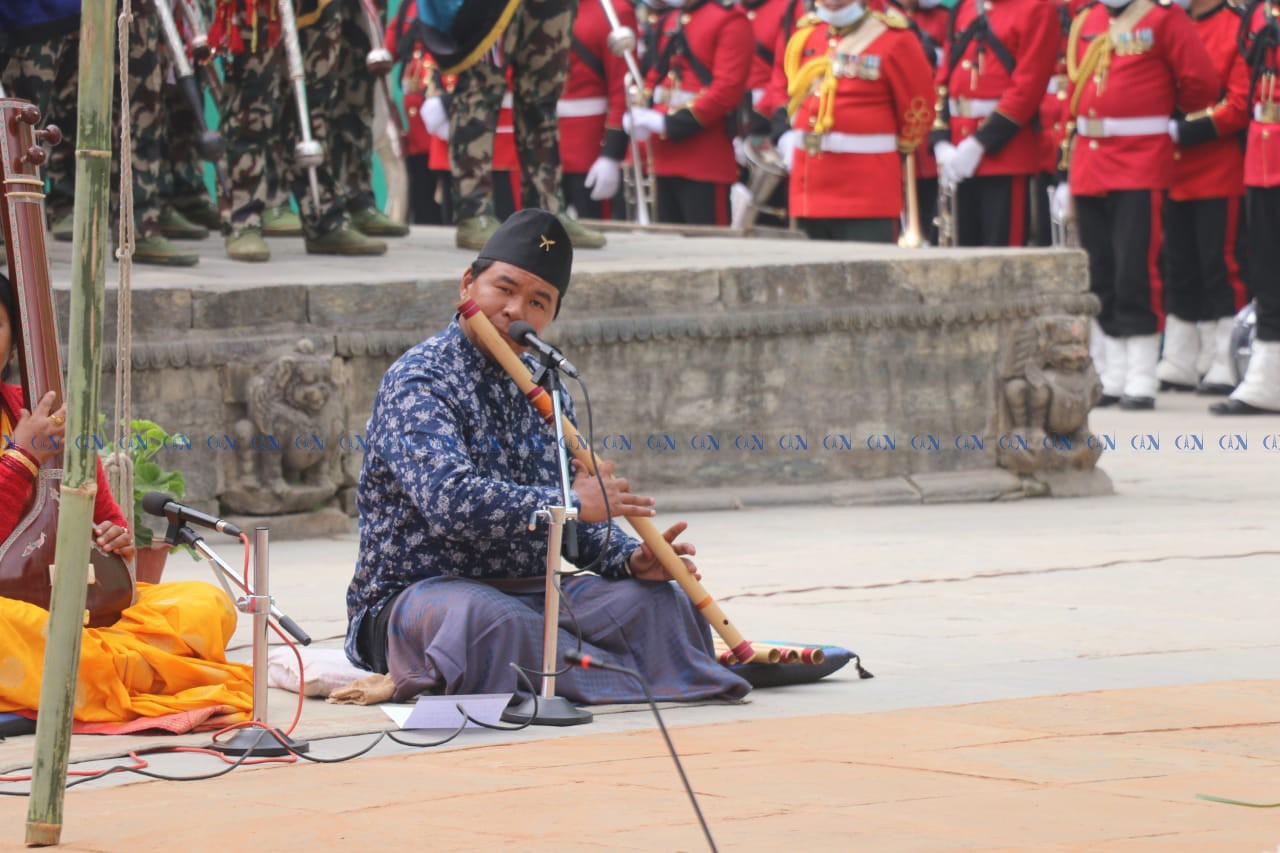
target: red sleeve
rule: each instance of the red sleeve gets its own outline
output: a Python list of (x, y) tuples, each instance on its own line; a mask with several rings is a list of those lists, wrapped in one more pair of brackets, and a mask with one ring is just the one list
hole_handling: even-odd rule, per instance
[(933, 69), (920, 47), (917, 36), (908, 30), (896, 34), (898, 43), (891, 55), (893, 59), (888, 69), (887, 80), (898, 119), (899, 149), (904, 152), (912, 151), (919, 146), (929, 132), (934, 120)]
[[(788, 103), (787, 88), (787, 82), (785, 70), (785, 56), (789, 40), (788, 35), (780, 31), (774, 51), (774, 61), (771, 71), (770, 79), (765, 88), (765, 92), (755, 107), (756, 111), (767, 119), (771, 119), (773, 115), (778, 109), (786, 107)], [(794, 32), (791, 37), (796, 37)]]
[(1219, 75), (1211, 57), (1199, 36), (1189, 16), (1177, 9), (1166, 10), (1164, 29), (1167, 61), (1173, 73), (1176, 91), (1175, 104), (1180, 111), (1187, 114), (1198, 112), (1212, 105), (1218, 97), (1221, 87)]
[(1046, 0), (1035, 0), (1024, 5), (1026, 16), (1022, 37), (1026, 40), (1025, 45), (1019, 43), (1017, 61), (1011, 75), (1011, 84), (1000, 98), (996, 111), (1010, 119), (1019, 126), (1026, 126), (1039, 111), (1049, 81), (1057, 61), (1060, 38), (1059, 18), (1055, 6)]
[(1249, 101), (1250, 75), (1248, 65), (1238, 51), (1235, 51), (1225, 84), (1225, 92), (1221, 102), (1212, 109), (1211, 115), (1213, 123), (1219, 136), (1226, 137), (1243, 130), (1248, 126), (1251, 118)]
[(712, 80), (705, 93), (699, 96), (690, 109), (700, 124), (704, 126), (728, 115), (740, 105), (745, 90), (754, 51), (754, 36), (749, 21), (741, 10), (735, 7), (725, 20), (715, 42), (715, 48), (712, 60)]
[(20, 521), (32, 495), (34, 480), (26, 469), (13, 461), (6, 459), (0, 461), (0, 541), (6, 539)]
[(94, 520), (95, 524), (104, 521), (108, 521), (121, 526), (126, 526), (126, 521), (120, 508), (113, 496), (100, 457), (96, 459), (97, 469), (98, 490), (95, 503)]

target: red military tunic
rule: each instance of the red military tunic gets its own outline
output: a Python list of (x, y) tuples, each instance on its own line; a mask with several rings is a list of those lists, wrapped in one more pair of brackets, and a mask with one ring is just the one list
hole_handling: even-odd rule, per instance
[(1066, 97), (1068, 85), (1066, 61), (1067, 38), (1072, 20), (1070, 8), (1059, 0), (1053, 0), (1059, 19), (1058, 56), (1039, 109), (1041, 153), (1040, 171), (1052, 174), (1058, 170), (1062, 144), (1065, 139), (1068, 114)]
[[(609, 50), (607, 42), (611, 29), (603, 8), (598, 0), (580, 3), (573, 30), (568, 77), (557, 110), (560, 132), (560, 148), (563, 171), (570, 174), (585, 174), (601, 154), (621, 161), (626, 153), (626, 140), (622, 130), (622, 115), (626, 108), (626, 61)], [(624, 0), (610, 0), (622, 26), (636, 30), (635, 8)]]
[(728, 0), (692, 0), (685, 8), (669, 10), (659, 18), (655, 54), (645, 60), (651, 63), (647, 84), (655, 107), (668, 115), (665, 136), (651, 139), (655, 175), (679, 178), (730, 185), (737, 177), (737, 168), (726, 120), (741, 104), (755, 46), (750, 24), (743, 12)]
[[(797, 91), (791, 127), (806, 134), (805, 145), (796, 148), (790, 179), (791, 214), (805, 218), (898, 218), (903, 207), (902, 152), (911, 152), (923, 141), (933, 121), (932, 71), (918, 39), (900, 13), (869, 13), (847, 31), (840, 32), (813, 17), (805, 20), (788, 45), (785, 59), (787, 76), (793, 90), (808, 81), (804, 89)], [(829, 112), (824, 109), (822, 91), (833, 84), (834, 92)]]
[[(806, 16), (806, 0), (791, 0), (790, 7), (780, 20), (779, 25), (775, 30), (772, 52), (773, 60), (764, 79), (758, 76), (760, 64), (754, 60), (749, 78), (749, 87), (752, 92), (754, 110), (766, 119), (770, 119), (780, 110), (785, 110), (788, 100), (786, 92), (786, 79), (783, 61), (786, 47), (798, 24)], [(757, 29), (755, 37), (760, 38), (763, 34)], [(761, 86), (759, 96), (756, 96), (757, 86)], [(761, 59), (757, 48), (757, 60)]]
[(1224, 1), (1194, 21), (1196, 30), (1213, 60), (1224, 85), (1221, 99), (1212, 107), (1187, 117), (1179, 123), (1179, 145), (1174, 154), (1174, 176), (1169, 196), (1176, 201), (1241, 196), (1244, 188), (1244, 154), (1240, 145), (1240, 134), (1249, 125), (1249, 76), (1247, 66), (1236, 44), (1241, 21), (1241, 15)]
[[(1280, 61), (1280, 50), (1273, 46), (1260, 59), (1271, 74), (1261, 74), (1253, 91), (1252, 104), (1254, 120), (1249, 129), (1245, 160), (1245, 184), (1250, 187), (1267, 188), (1280, 186), (1280, 89), (1276, 85), (1276, 74)], [(1249, 33), (1257, 34), (1267, 22), (1268, 3), (1256, 5), (1248, 22)], [(1280, 3), (1270, 3), (1270, 15), (1280, 16)], [(1274, 18), (1270, 25), (1276, 26)]]
[(775, 64), (780, 63), (787, 40), (798, 22), (805, 15), (804, 0), (742, 0), (741, 5), (752, 27), (755, 44), (747, 86), (752, 95), (752, 105), (756, 106), (763, 96), (771, 78)]
[[(1104, 5), (1094, 5), (1074, 21), (1068, 56), (1076, 77), (1069, 82), (1068, 101), (1075, 106), (1076, 137), (1071, 145), (1070, 185), (1073, 196), (1102, 195), (1116, 190), (1168, 189), (1173, 177), (1173, 146), (1166, 123), (1176, 109), (1191, 115), (1215, 102), (1221, 90), (1217, 71), (1190, 18), (1177, 6), (1164, 6), (1145, 0), (1135, 0), (1113, 19)], [(1114, 19), (1117, 27), (1108, 67), (1102, 72), (1088, 73), (1088, 67), (1077, 67), (1096, 38), (1105, 36)], [(1123, 135), (1115, 130), (1125, 126)], [(1108, 120), (1121, 119), (1122, 125)]]
[(960, 0), (947, 35), (946, 57), (937, 74), (941, 109), (945, 110), (952, 144), (975, 134), (986, 151), (975, 174), (979, 176), (1002, 175), (1029, 175), (1039, 172), (1043, 161), (1040, 138), (1034, 124), (1058, 55), (1060, 32), (1059, 17), (1054, 5), (1046, 0), (990, 0), (983, 4), (991, 41), (984, 40), (975, 0)]

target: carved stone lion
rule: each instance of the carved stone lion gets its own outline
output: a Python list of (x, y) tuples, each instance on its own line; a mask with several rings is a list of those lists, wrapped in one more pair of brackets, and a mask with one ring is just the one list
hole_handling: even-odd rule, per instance
[(336, 440), (340, 433), (342, 415), (329, 357), (316, 354), (313, 342), (303, 339), (296, 344), (294, 353), (282, 355), (246, 384), (247, 417), (237, 422), (234, 431), (236, 464), (232, 483), (220, 495), (228, 511), (251, 514), (279, 514), (310, 511), (325, 504), (336, 495), (341, 483), (340, 460)]
[(1085, 317), (1055, 315), (1040, 317), (1024, 324), (1015, 338), (1002, 386), (1011, 428), (1000, 448), (1000, 464), (1019, 473), (1068, 468), (1081, 470), (1093, 468), (1101, 452), (1088, 429), (1088, 414), (1102, 396), (1101, 384), (1093, 367), (1088, 348), (1089, 323)]

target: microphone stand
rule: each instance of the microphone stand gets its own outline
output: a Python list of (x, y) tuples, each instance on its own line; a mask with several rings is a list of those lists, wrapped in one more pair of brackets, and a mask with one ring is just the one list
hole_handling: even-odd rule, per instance
[(560, 660), (557, 650), (559, 623), (561, 553), (567, 527), (569, 552), (572, 558), (577, 554), (576, 521), (579, 511), (572, 505), (568, 455), (562, 421), (563, 415), (559, 371), (551, 360), (544, 358), (545, 367), (537, 382), (550, 394), (560, 474), (561, 504), (548, 506), (532, 512), (528, 526), (530, 531), (535, 530), (540, 520), (548, 523), (548, 543), (546, 563), (542, 681), (538, 698), (531, 697), (503, 712), (502, 720), (506, 722), (556, 726), (568, 726), (588, 723), (593, 720), (593, 713), (575, 706), (563, 697), (555, 695), (556, 673)]
[[(166, 543), (188, 545), (209, 562), (220, 585), (235, 602), (238, 611), (253, 615), (253, 720), (267, 726), (268, 619), (272, 616), (301, 644), (309, 645), (312, 639), (295, 622), (276, 607), (268, 592), (268, 528), (256, 527), (253, 536), (254, 568), (253, 588), (248, 588), (225, 561), (189, 526), (171, 520), (165, 538)], [(264, 728), (252, 727), (238, 730), (228, 741), (211, 743), (207, 748), (231, 755), (250, 755), (270, 757), (307, 752), (310, 744)], [(231, 590), (228, 579), (243, 592), (238, 596)]]

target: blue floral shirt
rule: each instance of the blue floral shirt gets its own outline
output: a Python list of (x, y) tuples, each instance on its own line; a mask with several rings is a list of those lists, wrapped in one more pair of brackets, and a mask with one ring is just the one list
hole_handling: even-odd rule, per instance
[[(481, 353), (463, 332), (456, 317), (447, 328), (400, 356), (383, 377), (367, 428), (365, 454), (357, 491), (360, 532), (358, 565), (347, 593), (349, 624), (345, 651), (354, 662), (364, 663), (355, 645), (363, 619), (377, 612), (390, 597), (419, 580), (443, 575), (487, 579), (544, 577), (548, 537), (545, 522), (530, 532), (528, 525), (533, 511), (560, 502), (558, 465), (554, 433), (501, 367)], [(601, 553), (609, 527), (613, 535), (598, 571), (605, 578), (626, 577), (625, 560), (639, 544), (614, 523), (578, 524), (579, 564), (586, 567)], [(566, 413), (574, 421), (572, 399), (562, 391)]]

